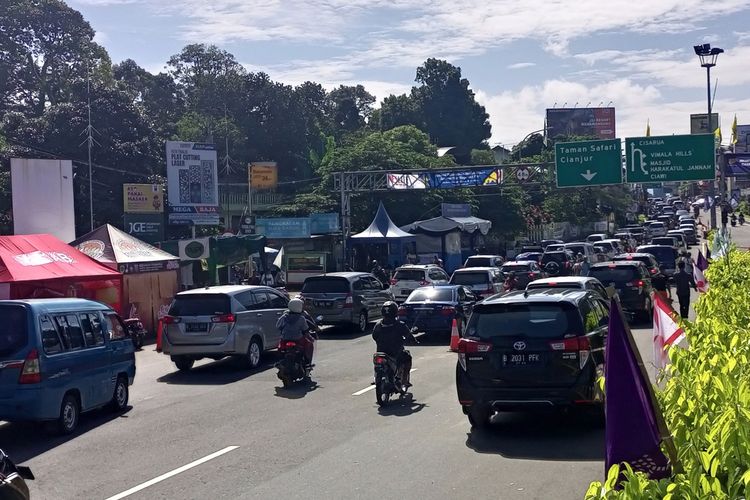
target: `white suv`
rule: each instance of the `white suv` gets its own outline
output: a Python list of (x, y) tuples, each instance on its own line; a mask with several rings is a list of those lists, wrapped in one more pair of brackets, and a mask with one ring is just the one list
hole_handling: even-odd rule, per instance
[(416, 289), (423, 286), (439, 285), (448, 283), (449, 277), (443, 269), (436, 265), (405, 265), (396, 269), (390, 282), (391, 287), (391, 291), (397, 301), (404, 301)]

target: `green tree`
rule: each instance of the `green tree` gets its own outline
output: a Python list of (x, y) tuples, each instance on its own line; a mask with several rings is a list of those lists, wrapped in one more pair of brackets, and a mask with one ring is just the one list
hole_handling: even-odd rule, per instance
[(404, 94), (399, 96), (391, 95), (384, 99), (379, 110), (377, 127), (382, 131), (389, 130), (396, 127), (404, 125), (414, 125), (418, 127), (422, 130), (426, 129), (418, 103), (409, 95)]
[(362, 85), (350, 86), (341, 85), (329, 93), (328, 98), (330, 102), (330, 121), (333, 128), (332, 132), (336, 137), (362, 129), (372, 112), (375, 99)]

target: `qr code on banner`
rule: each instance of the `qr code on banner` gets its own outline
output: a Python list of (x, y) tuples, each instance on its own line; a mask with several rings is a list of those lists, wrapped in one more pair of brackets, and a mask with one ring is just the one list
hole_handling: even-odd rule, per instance
[(201, 195), (202, 203), (215, 205), (219, 202), (214, 197), (215, 191), (214, 179), (216, 168), (213, 160), (201, 160), (201, 183), (202, 191)]

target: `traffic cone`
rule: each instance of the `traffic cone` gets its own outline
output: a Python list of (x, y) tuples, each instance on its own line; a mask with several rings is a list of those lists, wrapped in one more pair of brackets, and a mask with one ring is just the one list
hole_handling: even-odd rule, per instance
[(161, 318), (160, 320), (159, 318), (158, 323), (156, 338), (156, 352), (162, 352), (162, 342), (163, 328), (162, 323), (163, 325)]
[(456, 352), (458, 349), (458, 344), (460, 339), (459, 334), (457, 320), (454, 318), (452, 322), (451, 332), (450, 347), (449, 346), (450, 351)]

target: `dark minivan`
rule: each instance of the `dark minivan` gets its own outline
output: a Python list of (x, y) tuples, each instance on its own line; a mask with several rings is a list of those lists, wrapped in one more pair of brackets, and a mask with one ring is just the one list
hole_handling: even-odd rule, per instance
[(678, 252), (673, 246), (661, 245), (645, 245), (637, 247), (636, 252), (639, 253), (647, 253), (653, 255), (656, 259), (659, 265), (661, 272), (666, 276), (671, 278), (676, 272), (676, 264), (678, 256)]
[(463, 337), (459, 342), (456, 375), (458, 399), (472, 426), (482, 427), (487, 425), (495, 411), (512, 411), (588, 405), (601, 409), (602, 395), (597, 382), (598, 374), (603, 373), (604, 350), (609, 314), (607, 302), (592, 292), (577, 290), (556, 290), (545, 289), (514, 292), (490, 298), (475, 306)]
[(623, 309), (634, 314), (642, 321), (647, 322), (651, 320), (652, 312), (651, 293), (652, 289), (651, 280), (651, 273), (642, 261), (621, 261), (600, 263), (592, 265), (588, 275), (599, 280), (605, 287), (612, 286), (617, 290)]

